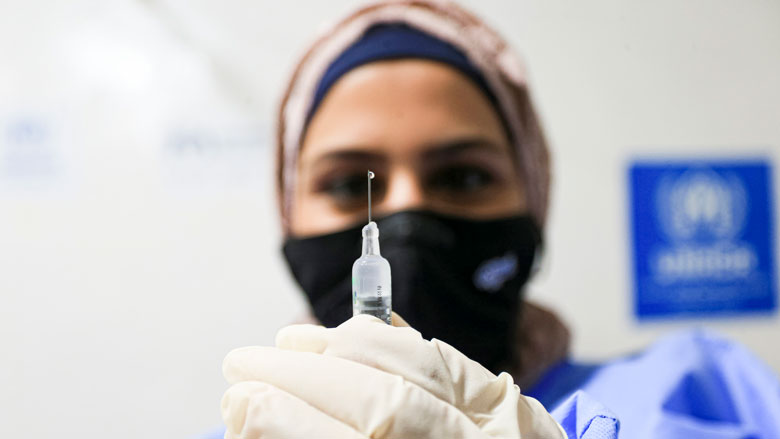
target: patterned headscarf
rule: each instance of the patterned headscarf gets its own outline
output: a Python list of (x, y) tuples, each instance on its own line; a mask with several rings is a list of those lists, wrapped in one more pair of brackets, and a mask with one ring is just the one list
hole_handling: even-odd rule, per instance
[(472, 66), (478, 70), (492, 94), (491, 98), (506, 125), (516, 153), (527, 198), (529, 211), (541, 227), (545, 225), (550, 189), (550, 164), (549, 151), (527, 89), (525, 72), (522, 62), (501, 37), (476, 17), (449, 0), (384, 0), (359, 9), (336, 24), (319, 37), (299, 62), (284, 93), (279, 112), (277, 131), (277, 185), (283, 232), (288, 235), (293, 194), (297, 178), (296, 166), (310, 111), (317, 102), (317, 91), (323, 77), (332, 63), (363, 36), (367, 30), (381, 24), (402, 24), (425, 33), (454, 47), (464, 54)]

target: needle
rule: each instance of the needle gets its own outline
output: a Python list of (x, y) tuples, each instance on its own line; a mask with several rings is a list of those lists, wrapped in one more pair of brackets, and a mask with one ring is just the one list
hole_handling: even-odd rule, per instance
[(368, 221), (370, 224), (371, 220), (371, 181), (374, 177), (375, 176), (373, 172), (369, 170), (367, 174), (368, 180), (367, 179), (368, 184)]

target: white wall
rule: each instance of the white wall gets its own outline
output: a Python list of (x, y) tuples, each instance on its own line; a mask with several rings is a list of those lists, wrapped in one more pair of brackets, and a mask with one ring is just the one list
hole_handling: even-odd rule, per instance
[[(272, 188), (270, 134), (272, 111), (286, 71), (325, 18), (330, 20), (359, 1), (293, 2), (153, 0), (5, 1), (0, 2), (0, 255), (0, 435), (11, 437), (192, 437), (219, 424), (219, 399), (225, 387), (220, 371), (222, 356), (234, 346), (271, 343), (274, 331), (300, 313), (304, 306), (281, 261)], [(527, 57), (535, 96), (555, 151), (555, 178), (547, 264), (532, 288), (532, 296), (555, 307), (575, 330), (574, 353), (582, 358), (602, 358), (640, 348), (662, 334), (695, 324), (713, 327), (749, 345), (780, 373), (779, 316), (640, 324), (631, 315), (625, 173), (628, 160), (639, 153), (704, 154), (766, 153), (780, 164), (780, 3), (759, 0), (736, 3), (728, 0), (666, 1), (471, 1), (466, 2), (509, 37)]]

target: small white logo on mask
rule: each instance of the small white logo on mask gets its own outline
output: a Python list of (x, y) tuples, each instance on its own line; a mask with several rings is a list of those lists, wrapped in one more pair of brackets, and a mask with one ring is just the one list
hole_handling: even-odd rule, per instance
[(497, 291), (510, 279), (517, 273), (517, 256), (513, 253), (507, 253), (506, 255), (499, 257), (492, 258), (483, 262), (475, 271), (473, 279), (474, 285), (481, 290), (492, 293)]

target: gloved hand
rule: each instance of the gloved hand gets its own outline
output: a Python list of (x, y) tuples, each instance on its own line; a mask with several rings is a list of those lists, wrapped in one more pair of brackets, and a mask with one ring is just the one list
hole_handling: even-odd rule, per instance
[(428, 341), (394, 314), (394, 328), (371, 316), (359, 315), (332, 329), (311, 325), (293, 325), (280, 330), (276, 338), (276, 347), (249, 347), (237, 349), (228, 354), (223, 364), (223, 373), (231, 386), (222, 399), (222, 415), (227, 427), (225, 438), (514, 438), (566, 439), (565, 433), (537, 400), (522, 395), (507, 372), (496, 376), (449, 345), (436, 339)]

